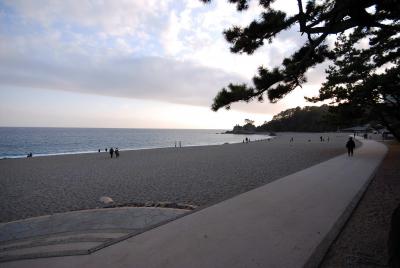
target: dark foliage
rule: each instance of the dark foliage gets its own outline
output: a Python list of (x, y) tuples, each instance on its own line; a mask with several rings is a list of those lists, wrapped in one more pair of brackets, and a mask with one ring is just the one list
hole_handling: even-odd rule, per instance
[[(215, 111), (223, 107), (229, 108), (231, 103), (239, 101), (262, 100), (265, 93), (271, 102), (276, 102), (297, 87), (306, 82), (305, 74), (308, 69), (327, 60), (332, 60), (334, 64), (327, 69), (328, 81), (322, 86), (319, 96), (310, 101), (332, 100), (331, 104), (346, 105), (346, 109), (358, 110), (363, 109), (378, 116), (380, 120), (399, 140), (400, 136), (399, 87), (400, 83), (399, 70), (400, 40), (399, 34), (400, 26), (400, 1), (396, 0), (335, 0), (309, 1), (297, 0), (298, 13), (290, 17), (284, 12), (271, 8), (272, 0), (258, 0), (259, 5), (263, 7), (265, 11), (261, 13), (259, 18), (243, 28), (234, 26), (224, 32), (225, 38), (231, 45), (231, 52), (236, 53), (244, 53), (251, 54), (267, 42), (272, 42), (277, 34), (298, 24), (301, 34), (307, 35), (307, 41), (290, 57), (283, 59), (281, 66), (271, 69), (260, 67), (257, 74), (253, 79), (253, 85), (240, 84), (236, 85), (230, 84), (216, 95), (211, 108)], [(238, 10), (243, 11), (247, 9), (251, 0), (228, 0), (236, 5)], [(327, 36), (335, 36), (339, 34), (335, 49), (330, 49), (326, 43)], [(295, 2), (286, 0), (289, 5)], [(362, 42), (364, 48), (358, 48)], [(201, 0), (206, 3), (212, 0)]]
[(307, 106), (303, 108), (298, 107), (290, 109), (285, 110), (274, 116), (272, 120), (263, 124), (262, 126), (257, 127), (257, 131), (275, 131), (277, 132), (282, 131), (305, 132), (314, 132), (335, 131), (339, 128), (347, 127), (346, 122), (342, 122), (337, 120), (332, 120), (333, 114), (330, 113), (330, 108), (326, 105), (319, 106)]
[[(336, 131), (345, 128), (351, 127), (355, 121), (358, 125), (362, 125), (371, 122), (371, 118), (365, 117), (360, 117), (358, 113), (364, 113), (364, 111), (354, 109), (348, 106), (339, 107), (331, 107), (327, 105), (320, 106), (307, 106), (302, 108), (298, 107), (285, 110), (274, 116), (271, 121), (266, 122), (258, 127), (254, 126), (254, 121), (246, 119), (244, 126), (236, 125), (230, 133), (234, 133), (238, 134), (243, 133), (268, 132), (315, 132)], [(358, 120), (353, 120), (356, 116)], [(343, 118), (348, 118), (348, 120), (343, 120)]]
[[(318, 97), (308, 99), (315, 102), (330, 99), (335, 103), (340, 103), (339, 107), (342, 106), (350, 107), (354, 110), (363, 111), (359, 114), (363, 116), (368, 116), (381, 122), (398, 138), (400, 137), (400, 79), (399, 52), (400, 37), (397, 33), (389, 29), (376, 31), (373, 31), (373, 35), (379, 35), (379, 37), (370, 38), (368, 49), (357, 48), (357, 44), (367, 36), (370, 35), (366, 30), (358, 29), (348, 36), (344, 35), (340, 36), (333, 51), (335, 55), (334, 63), (327, 71), (327, 81), (322, 86)], [(378, 43), (377, 38), (380, 39)]]

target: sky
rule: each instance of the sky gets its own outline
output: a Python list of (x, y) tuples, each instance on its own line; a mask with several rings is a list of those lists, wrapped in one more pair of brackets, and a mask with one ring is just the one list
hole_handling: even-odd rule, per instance
[[(222, 109), (214, 113), (210, 108), (213, 98), (220, 89), (230, 83), (251, 83), (251, 79), (259, 66), (274, 67), (279, 65), (285, 56), (289, 56), (305, 41), (295, 27), (278, 35), (272, 44), (267, 44), (252, 55), (232, 54), (222, 32), (233, 25), (246, 25), (259, 16), (261, 9), (253, 0), (248, 11), (239, 12), (226, 0), (215, 0), (210, 4), (204, 4), (198, 0), (105, 0), (101, 1), (69, 0), (63, 1), (41, 0), (0, 0), (0, 126), (154, 128), (190, 128), (229, 129), (236, 124), (242, 124), (246, 118), (255, 120), (256, 124), (261, 124), (284, 109), (312, 104), (305, 102), (304, 96), (315, 96), (324, 77), (323, 67), (310, 70), (307, 74), (309, 81), (303, 88), (297, 89), (276, 104), (266, 102), (235, 103), (229, 111)], [(297, 9), (295, 0), (280, 0), (274, 7), (292, 13)]]

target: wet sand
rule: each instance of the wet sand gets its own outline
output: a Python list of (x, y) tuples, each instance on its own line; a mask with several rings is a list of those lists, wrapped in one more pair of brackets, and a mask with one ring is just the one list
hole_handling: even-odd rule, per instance
[[(328, 159), (345, 152), (345, 143), (349, 134), (331, 133), (327, 134), (315, 133), (281, 133), (270, 141), (256, 141), (246, 144), (230, 144), (211, 146), (154, 149), (131, 151), (122, 151), (119, 159), (110, 159), (109, 153), (101, 153), (39, 157), (27, 159), (8, 159), (0, 160), (0, 222), (4, 222), (60, 212), (101, 207), (100, 196), (109, 196), (118, 204), (126, 204), (138, 202), (173, 202), (204, 206), (212, 204), (265, 184)], [(319, 136), (330, 137), (330, 141), (320, 142)], [(294, 143), (288, 142), (294, 136)]]

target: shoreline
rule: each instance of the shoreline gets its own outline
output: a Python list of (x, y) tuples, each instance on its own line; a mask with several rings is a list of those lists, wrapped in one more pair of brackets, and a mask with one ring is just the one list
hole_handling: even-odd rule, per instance
[[(219, 143), (199, 144), (193, 144), (185, 146), (179, 147), (172, 146), (158, 147), (157, 146), (153, 147), (147, 147), (131, 148), (119, 149), (120, 152), (136, 151), (145, 150), (159, 149), (172, 148), (182, 148), (195, 147), (210, 146), (214, 146), (230, 144), (239, 144), (243, 142), (227, 142), (223, 143), (217, 142)], [(59, 153), (37, 154), (33, 154), (33, 158), (42, 157), (56, 156), (73, 155), (83, 155), (90, 154), (109, 153), (104, 151), (104, 149), (99, 152), (97, 151), (88, 151), (66, 152)], [(27, 158), (27, 155), (20, 155), (16, 156), (8, 156), (0, 157), (0, 160), (18, 159), (22, 159)], [(254, 141), (260, 141), (274, 138), (277, 136), (270, 136), (266, 134), (264, 135), (268, 138), (257, 140)], [(265, 134), (256, 134), (259, 135), (263, 135)]]
[[(282, 133), (270, 140), (221, 145), (192, 146), (177, 148), (172, 147), (143, 150), (131, 150), (123, 152), (118, 159), (110, 159), (109, 153), (91, 153), (21, 159), (0, 161), (0, 222), (5, 222), (43, 215), (102, 207), (100, 197), (107, 196), (113, 199), (115, 205), (134, 203), (159, 202), (181, 203), (201, 207), (219, 202), (332, 158), (345, 153), (344, 144), (349, 135), (344, 134), (329, 134), (331, 142), (320, 142), (319, 137), (326, 134), (305, 134)], [(288, 142), (293, 135), (294, 142)]]
[[(268, 135), (272, 132), (266, 132), (244, 133), (231, 133), (223, 132), (221, 133), (217, 133), (215, 134), (245, 135), (256, 135), (265, 136), (266, 138), (260, 140), (273, 139), (279, 136), (292, 135), (305, 134), (316, 135), (314, 134), (335, 135), (333, 134), (342, 135), (350, 134), (352, 133), (338, 132), (274, 132), (275, 135)], [(238, 144), (243, 143), (239, 141), (237, 142), (226, 142), (222, 143), (220, 142), (210, 143), (192, 144), (185, 146), (180, 147), (168, 146), (153, 146), (145, 147), (129, 148), (119, 149), (120, 152), (136, 151), (145, 150), (159, 149), (172, 148), (182, 148), (208, 146), (214, 146), (230, 144)], [(84, 155), (91, 154), (106, 153), (103, 148), (100, 153), (96, 150), (82, 151), (77, 151), (54, 153), (43, 153), (33, 154), (33, 158), (42, 157), (56, 156), (77, 155)], [(27, 154), (22, 155), (0, 156), (0, 160), (21, 159), (27, 158)], [(260, 141), (259, 139), (254, 141)]]

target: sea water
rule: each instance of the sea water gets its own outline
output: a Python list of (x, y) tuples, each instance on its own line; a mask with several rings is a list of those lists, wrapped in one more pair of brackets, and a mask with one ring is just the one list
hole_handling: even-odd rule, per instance
[(28, 153), (33, 153), (33, 156), (65, 154), (84, 153), (97, 152), (99, 149), (104, 152), (105, 148), (116, 147), (122, 150), (161, 148), (179, 146), (179, 141), (183, 147), (188, 146), (213, 145), (228, 143), (238, 143), (243, 141), (247, 137), (252, 140), (265, 139), (270, 137), (266, 135), (247, 135), (221, 134), (226, 130), (206, 129), (121, 129), (99, 128), (30, 128), (0, 127), (0, 158), (7, 158), (26, 157)]

